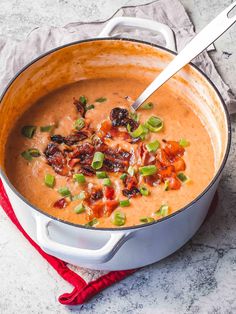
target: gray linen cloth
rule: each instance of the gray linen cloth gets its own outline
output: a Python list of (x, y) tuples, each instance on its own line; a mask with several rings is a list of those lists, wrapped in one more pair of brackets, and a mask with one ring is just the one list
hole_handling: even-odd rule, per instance
[[(50, 50), (61, 45), (78, 40), (96, 37), (103, 28), (107, 21), (97, 21), (90, 23), (83, 23), (79, 22), (66, 25), (65, 27), (42, 27), (34, 29), (23, 41), (19, 42), (6, 38), (0, 38), (0, 94), (6, 85), (19, 70), (33, 59)], [(195, 35), (194, 28), (182, 4), (177, 0), (158, 0), (144, 5), (124, 7), (118, 10), (113, 16), (127, 16), (151, 19), (168, 25), (175, 33), (177, 45), (177, 50), (180, 51), (191, 39)], [(230, 113), (236, 112), (236, 99), (220, 76), (206, 50), (194, 60), (194, 63), (205, 72), (218, 88), (226, 102)], [(133, 31), (129, 30), (122, 31), (119, 29), (114, 36), (122, 36), (141, 39), (152, 42), (156, 44), (163, 45), (163, 39), (160, 35), (138, 30)], [(82, 269), (78, 267), (69, 266), (74, 270), (80, 274), (85, 280), (89, 281), (98, 277), (105, 272)]]

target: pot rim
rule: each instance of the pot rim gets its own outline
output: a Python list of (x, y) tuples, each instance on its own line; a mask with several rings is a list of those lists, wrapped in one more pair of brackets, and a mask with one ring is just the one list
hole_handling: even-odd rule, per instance
[[(211, 80), (205, 73), (194, 64), (191, 62), (188, 64), (201, 74), (211, 86), (216, 93), (220, 100), (222, 106), (224, 110), (224, 114), (226, 119), (228, 134), (227, 141), (227, 145), (224, 157), (219, 168), (217, 172), (207, 186), (196, 198), (186, 205), (175, 212), (154, 222), (142, 224), (134, 226), (115, 228), (109, 228), (89, 227), (82, 225), (69, 222), (55, 217), (43, 211), (32, 204), (24, 197), (20, 193), (11, 183), (1, 167), (0, 168), (0, 174), (4, 179), (9, 188), (25, 203), (33, 209), (42, 214), (54, 220), (71, 226), (89, 230), (110, 231), (122, 231), (135, 230), (143, 228), (148, 227), (155, 224), (161, 223), (162, 221), (170, 219), (176, 215), (177, 215), (189, 208), (193, 205), (198, 202), (198, 200), (208, 192), (217, 180), (221, 174), (223, 170), (227, 160), (229, 154), (231, 142), (231, 129), (230, 118), (229, 113), (224, 100), (214, 83)], [(103, 38), (93, 38), (71, 42), (57, 47), (46, 52), (34, 59), (23, 67), (22, 69), (18, 71), (6, 86), (0, 96), (0, 104), (4, 97), (10, 87), (20, 74), (24, 72), (28, 68), (36, 62), (41, 59), (49, 55), (54, 52), (64, 48), (82, 43), (97, 41), (124, 41), (144, 44), (158, 49), (163, 50), (171, 54), (176, 56), (177, 52), (171, 50), (165, 47), (146, 41), (123, 37), (119, 38), (111, 37), (105, 37)]]

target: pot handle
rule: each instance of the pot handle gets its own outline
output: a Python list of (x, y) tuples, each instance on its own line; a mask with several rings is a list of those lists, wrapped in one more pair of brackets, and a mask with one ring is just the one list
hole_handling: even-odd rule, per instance
[(166, 43), (166, 48), (167, 48), (173, 51), (176, 51), (176, 46), (175, 37), (173, 32), (170, 27), (164, 24), (148, 19), (139, 18), (133, 17), (115, 17), (107, 22), (107, 23), (103, 29), (99, 34), (97, 37), (99, 38), (106, 37), (111, 37), (111, 34), (114, 29), (119, 26), (127, 26), (135, 28), (139, 28), (157, 32), (161, 33), (165, 39)]
[(80, 262), (89, 264), (98, 263), (104, 263), (110, 260), (115, 254), (118, 250), (127, 240), (130, 236), (131, 233), (124, 232), (120, 231), (115, 231), (111, 233), (110, 238), (105, 244), (104, 246), (98, 249), (87, 249), (70, 246), (63, 244), (51, 239), (49, 235), (48, 228), (49, 224), (54, 222), (53, 220), (45, 216), (39, 215), (35, 215), (36, 225), (36, 235), (37, 241), (40, 247), (47, 253), (52, 255), (57, 254), (64, 256), (69, 256), (76, 259)]

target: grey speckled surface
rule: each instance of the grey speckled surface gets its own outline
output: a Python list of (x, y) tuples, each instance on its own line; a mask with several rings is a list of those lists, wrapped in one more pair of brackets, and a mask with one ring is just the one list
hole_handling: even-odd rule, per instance
[[(236, 166), (235, 162), (236, 152), (236, 117), (232, 121), (233, 136), (231, 153), (218, 190), (218, 204), (215, 211), (207, 220), (193, 239), (179, 251), (170, 257), (156, 264), (142, 270), (118, 284), (103, 292), (81, 308), (77, 307), (72, 309), (61, 306), (57, 301), (57, 297), (62, 293), (71, 289), (46, 263), (30, 246), (9, 221), (4, 213), (0, 210), (0, 313), (14, 314), (20, 312), (25, 314), (32, 313), (122, 313), (198, 313), (223, 314), (236, 313), (236, 173)], [(122, 5), (144, 3), (148, 1), (102, 0), (62, 0), (58, 1), (46, 0), (31, 1), (27, 0), (0, 0), (0, 36), (10, 36), (15, 39), (23, 39), (32, 28), (43, 25), (60, 25), (79, 20), (83, 21), (106, 18)], [(216, 42), (217, 51), (211, 54), (220, 72), (235, 93), (236, 91), (235, 83), (236, 71), (236, 26)], [(233, 1), (227, 0), (182, 0), (198, 30), (203, 26), (226, 5)]]

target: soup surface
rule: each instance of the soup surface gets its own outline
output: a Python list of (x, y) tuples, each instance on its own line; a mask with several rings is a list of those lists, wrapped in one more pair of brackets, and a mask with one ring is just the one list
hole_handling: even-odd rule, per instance
[(19, 192), (34, 205), (51, 215), (66, 221), (96, 227), (109, 227), (132, 226), (157, 220), (178, 210), (196, 198), (209, 183), (214, 174), (214, 155), (209, 135), (200, 120), (193, 112), (189, 103), (164, 86), (152, 96), (151, 102), (146, 103), (134, 115), (129, 108), (132, 102), (146, 86), (145, 82), (129, 79), (100, 79), (82, 81), (51, 93), (39, 101), (20, 117), (8, 139), (5, 162), (8, 177)]

